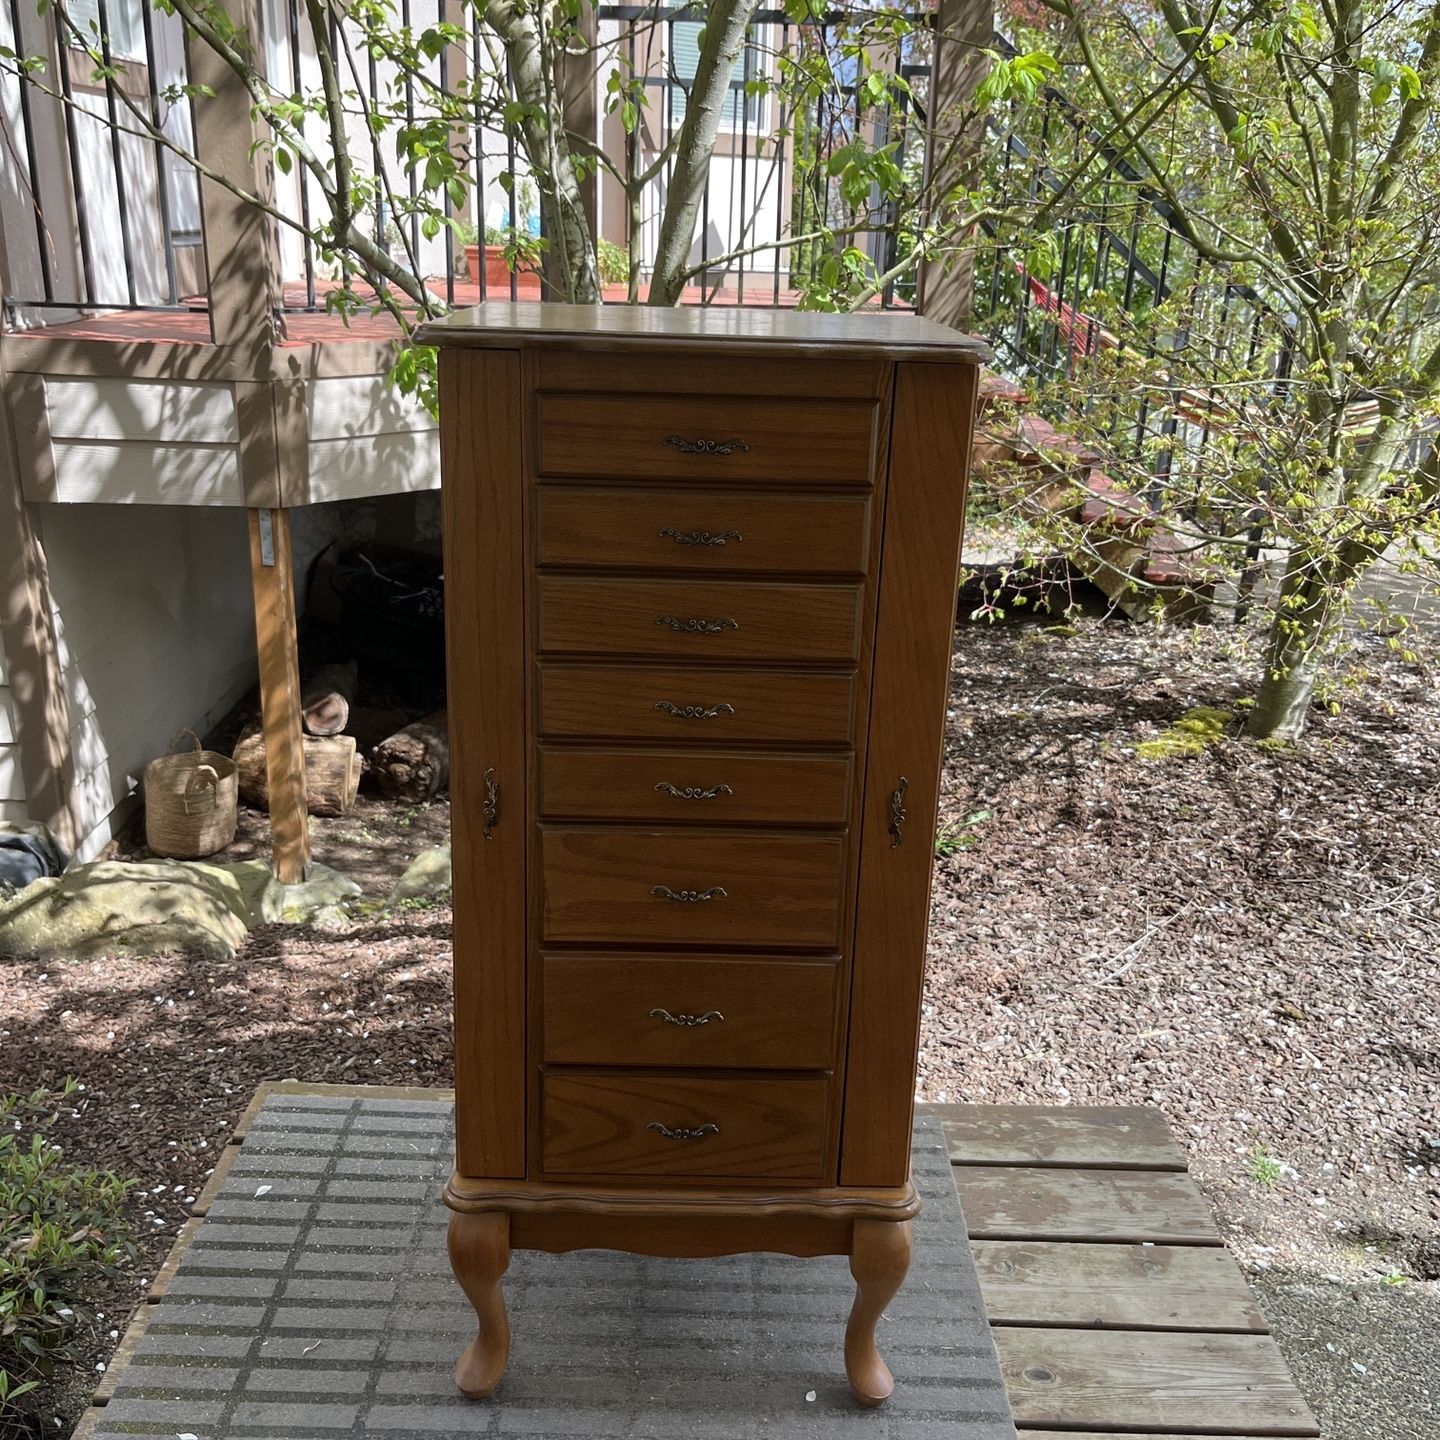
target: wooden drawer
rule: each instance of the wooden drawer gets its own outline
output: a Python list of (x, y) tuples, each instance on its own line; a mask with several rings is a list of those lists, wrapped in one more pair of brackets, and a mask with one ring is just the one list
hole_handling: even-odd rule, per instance
[(855, 660), (859, 644), (862, 585), (786, 585), (682, 579), (610, 579), (546, 575), (538, 579), (538, 643), (542, 653), (648, 655), (711, 660), (795, 659), (838, 662)]
[(797, 961), (772, 958), (552, 955), (543, 957), (544, 1059), (552, 1063), (765, 1069), (829, 1069), (833, 1063), (837, 968), (834, 961)]
[(540, 394), (537, 418), (541, 474), (556, 477), (782, 482), (863, 486), (870, 482), (875, 404), (869, 401), (710, 396), (578, 394)]
[(837, 496), (770, 495), (739, 490), (713, 491), (577, 488), (540, 485), (537, 490), (538, 559), (544, 565), (608, 568), (667, 568), (702, 572), (755, 571), (859, 575), (865, 571), (869, 536), (869, 497), (861, 495)]
[(540, 733), (552, 737), (663, 739), (669, 742), (753, 741), (823, 745), (848, 743), (852, 734), (855, 680), (852, 675), (669, 666), (617, 666), (544, 664), (538, 667)]
[(820, 1182), (824, 1158), (828, 1079), (706, 1078), (621, 1072), (601, 1074), (546, 1073), (543, 1079), (543, 1162), (547, 1175), (665, 1177), (683, 1179), (765, 1179)]
[(848, 757), (749, 753), (707, 749), (581, 750), (547, 746), (540, 749), (540, 814), (553, 819), (673, 820), (693, 823), (764, 822), (779, 824), (842, 825), (847, 815), (851, 765)]
[(547, 827), (540, 830), (544, 940), (563, 942), (607, 942), (622, 937), (629, 943), (776, 946), (831, 948), (837, 946), (844, 846), (841, 837), (824, 835), (731, 834), (610, 827), (592, 829)]

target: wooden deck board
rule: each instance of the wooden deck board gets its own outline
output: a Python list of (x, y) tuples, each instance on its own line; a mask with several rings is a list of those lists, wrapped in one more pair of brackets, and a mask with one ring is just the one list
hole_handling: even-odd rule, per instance
[(1142, 1243), (1215, 1246), (1221, 1245), (1208, 1205), (1189, 1176), (1182, 1173), (983, 1166), (957, 1166), (953, 1172), (972, 1239)]
[(1133, 1106), (1115, 1109), (948, 1105), (925, 1107), (942, 1118), (1007, 1390), (1022, 1440), (1260, 1440), (1280, 1436), (1315, 1436), (1320, 1433), (1234, 1261), (1225, 1251), (1206, 1201), (1186, 1171), (1183, 1156), (1160, 1113)]
[(1186, 1160), (1161, 1112), (1148, 1107), (1070, 1107), (1062, 1111), (1003, 1105), (947, 1107), (943, 1122), (952, 1164), (1108, 1168), (1156, 1171), (1186, 1171)]
[(1133, 1332), (1119, 1345), (1114, 1335), (1082, 1331), (996, 1328), (993, 1332), (1017, 1428), (1082, 1426), (1099, 1432), (1149, 1429), (1177, 1435), (1192, 1431), (1270, 1436), (1316, 1436), (1319, 1432), (1291, 1379), (1278, 1347), (1269, 1336), (1202, 1335)]
[(1041, 1242), (977, 1241), (971, 1244), (991, 1325), (1188, 1331), (1268, 1334), (1268, 1327), (1233, 1259), (1223, 1248)]

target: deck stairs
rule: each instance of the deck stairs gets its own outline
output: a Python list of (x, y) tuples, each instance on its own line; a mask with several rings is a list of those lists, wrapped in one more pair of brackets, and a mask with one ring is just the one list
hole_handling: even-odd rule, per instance
[(972, 458), (976, 479), (981, 485), (1002, 466), (1019, 466), (1023, 472), (1020, 509), (1037, 520), (1062, 514), (1082, 528), (1087, 542), (1068, 557), (1071, 565), (1101, 590), (1118, 610), (1137, 619), (1159, 616), (1172, 621), (1194, 621), (1207, 614), (1216, 578), (1188, 553), (1187, 543), (1141, 498), (1125, 490), (1104, 468), (1106, 456), (1064, 433), (1030, 409), (1030, 393), (1006, 377), (987, 370), (981, 380), (978, 424)]

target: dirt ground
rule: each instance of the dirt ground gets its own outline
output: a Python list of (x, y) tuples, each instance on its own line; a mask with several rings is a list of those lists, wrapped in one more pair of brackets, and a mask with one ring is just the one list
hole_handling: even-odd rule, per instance
[[(1433, 674), (1390, 660), (1381, 640), (1361, 640), (1339, 715), (1318, 717), (1300, 748), (1270, 752), (1232, 731), (1201, 755), (1157, 763), (1135, 752), (1193, 705), (1236, 707), (1255, 670), (1243, 636), (1228, 628), (1162, 632), (1089, 618), (1073, 626), (962, 626), (957, 638), (919, 1084), (926, 1100), (1157, 1105), (1168, 1115), (1331, 1440), (1414, 1440), (1437, 1433), (1436, 1335), (1440, 1266), (1440, 692)], [(132, 1204), (143, 1259), (93, 1324), (90, 1364), (102, 1364), (253, 1089), (264, 1079), (448, 1085), (450, 912), (434, 907), (366, 923), (341, 936), (281, 927), (257, 932), (234, 962), (0, 963), (0, 1031), (5, 1085), (32, 1086), (74, 1075), (87, 1087), (58, 1137), (76, 1158), (137, 1177)], [(388, 807), (365, 811), (328, 862), (354, 875), (358, 857), (386, 869), (444, 833), (443, 802), (399, 825)], [(52, 1392), (46, 1434), (65, 1435), (95, 1376), (74, 1371)]]

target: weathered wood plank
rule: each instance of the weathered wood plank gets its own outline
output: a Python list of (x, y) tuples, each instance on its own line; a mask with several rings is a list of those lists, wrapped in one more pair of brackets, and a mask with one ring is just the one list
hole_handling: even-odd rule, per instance
[(942, 1119), (953, 1165), (1011, 1165), (1184, 1171), (1187, 1163), (1162, 1113), (1152, 1107), (1063, 1107), (1045, 1108), (1003, 1105), (948, 1105), (926, 1107)]
[[(1183, 1434), (1185, 1440), (1265, 1440), (1265, 1437), (1252, 1434), (1240, 1436), (1231, 1435), (1219, 1436), (1212, 1433), (1194, 1434), (1188, 1431), (1180, 1432), (1171, 1431), (1163, 1432), (1148, 1431), (1143, 1433), (1126, 1432), (1122, 1440), (1176, 1440), (1177, 1433)], [(1116, 1440), (1116, 1432), (1036, 1430), (1027, 1426), (1022, 1429), (1023, 1440)], [(80, 1440), (78, 1436), (71, 1440)]]
[(1232, 1257), (1222, 1248), (1008, 1241), (975, 1241), (972, 1247), (986, 1308), (992, 1325), (1140, 1329), (1268, 1334), (1268, 1327)]
[(1208, 1205), (1187, 1174), (1074, 1169), (961, 1166), (952, 1170), (971, 1239), (1143, 1243), (1217, 1246), (1221, 1245)]
[(1120, 1345), (1114, 1335), (1074, 1330), (995, 1329), (993, 1333), (1010, 1402), (1019, 1429), (1082, 1427), (1099, 1432), (1202, 1426), (1211, 1431), (1256, 1436), (1317, 1436), (1319, 1429), (1291, 1379), (1277, 1344), (1268, 1336), (1201, 1335), (1134, 1332)]

